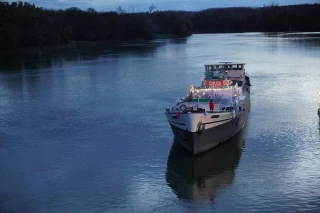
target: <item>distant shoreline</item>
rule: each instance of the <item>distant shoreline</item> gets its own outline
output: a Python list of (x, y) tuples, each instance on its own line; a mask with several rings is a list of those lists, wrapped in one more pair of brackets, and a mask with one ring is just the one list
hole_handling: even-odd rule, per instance
[(145, 42), (154, 40), (159, 39), (165, 39), (176, 38), (176, 37), (169, 35), (165, 35), (159, 34), (161, 35), (156, 35), (154, 39), (150, 40), (146, 40), (138, 39), (134, 40), (114, 41), (108, 40), (110, 41), (69, 41), (69, 43), (62, 44), (56, 45), (33, 46), (22, 47), (10, 49), (0, 49), (1, 54), (2, 53), (6, 52), (10, 52), (14, 53), (18, 51), (34, 51), (43, 50), (47, 51), (54, 50), (61, 50), (66, 49), (79, 48), (92, 47), (98, 45), (114, 46), (118, 46), (123, 43), (130, 42), (138, 42), (140, 41)]
[(129, 41), (144, 41), (153, 40), (163, 36), (166, 38), (182, 38), (193, 34), (224, 33), (265, 32), (315, 32), (320, 31), (320, 12), (320, 4), (303, 4), (297, 5), (279, 6), (273, 3), (272, 5), (256, 8), (246, 7), (212, 8), (195, 12), (187, 11), (156, 11), (152, 9), (147, 12), (131, 13), (127, 13), (123, 8), (119, 7), (117, 11), (109, 12), (98, 12), (91, 8), (84, 11), (78, 8), (74, 7), (63, 10), (51, 10), (37, 7), (33, 4), (26, 2), (0, 2), (0, 49), (5, 50), (9, 50), (25, 48), (58, 48), (69, 47), (75, 45), (90, 45), (103, 42), (103, 43), (116, 44)]
[[(26, 52), (30, 52), (42, 50), (45, 51), (51, 51), (67, 49), (76, 49), (80, 48), (93, 47), (97, 45), (102, 45), (106, 46), (113, 47), (121, 46), (121, 44), (129, 42), (145, 42), (160, 39), (170, 39), (181, 38), (181, 37), (176, 37), (171, 35), (167, 35), (159, 34), (160, 35), (156, 35), (154, 39), (150, 40), (137, 39), (135, 40), (113, 41), (70, 41), (69, 43), (56, 45), (34, 46), (22, 47), (5, 50), (6, 49), (0, 49), (0, 53), (11, 53), (15, 54), (17, 52), (21, 51)], [(299, 31), (267, 32), (263, 32), (253, 31), (251, 32), (244, 32), (216, 33), (196, 32), (190, 35), (190, 36), (194, 35), (198, 35), (202, 34), (206, 35), (217, 34), (224, 34), (245, 33), (257, 33), (278, 34), (297, 34), (304, 33), (309, 34), (307, 33), (314, 34), (320, 34), (320, 30), (319, 32), (309, 32)], [(187, 37), (183, 37), (182, 38), (186, 38)]]

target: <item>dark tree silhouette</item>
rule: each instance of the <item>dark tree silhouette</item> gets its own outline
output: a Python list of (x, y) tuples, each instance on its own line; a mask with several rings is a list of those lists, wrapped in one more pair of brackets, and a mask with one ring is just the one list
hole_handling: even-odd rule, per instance
[(299, 31), (320, 31), (320, 4), (306, 4), (286, 6), (279, 6), (275, 4), (258, 8), (242, 7), (220, 8), (212, 8), (196, 12), (186, 11), (155, 11), (155, 5), (152, 3), (147, 12), (132, 13), (128, 13), (120, 6), (113, 12), (97, 12), (94, 8), (89, 8), (84, 11), (76, 7), (72, 7), (65, 10), (51, 10), (37, 7), (33, 4), (20, 1), (11, 3), (0, 1), (0, 49), (7, 49), (20, 47), (57, 45), (66, 44), (72, 41), (106, 41), (117, 42), (125, 40), (152, 39), (158, 34), (164, 34), (181, 37), (196, 33), (254, 32)]
[(156, 7), (153, 3), (149, 6), (148, 11), (149, 9), (149, 13), (152, 13), (156, 8)]

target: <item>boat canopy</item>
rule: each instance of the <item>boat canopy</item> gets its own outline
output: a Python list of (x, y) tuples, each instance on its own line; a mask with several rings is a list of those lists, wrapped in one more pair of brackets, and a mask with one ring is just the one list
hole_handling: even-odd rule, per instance
[(205, 68), (206, 72), (208, 71), (212, 71), (229, 70), (244, 70), (244, 67), (245, 63), (237, 63), (225, 62), (227, 63), (210, 64), (205, 64)]
[(224, 63), (212, 64), (205, 64), (205, 80), (220, 80), (234, 78), (240, 78), (244, 77), (245, 74), (244, 63), (240, 63), (222, 62)]

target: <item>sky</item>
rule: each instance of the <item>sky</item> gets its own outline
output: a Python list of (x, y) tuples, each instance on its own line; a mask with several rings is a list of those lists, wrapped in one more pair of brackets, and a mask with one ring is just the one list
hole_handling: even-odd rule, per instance
[[(85, 0), (24, 0), (33, 3), (38, 7), (42, 7), (50, 9), (64, 9), (72, 7), (77, 7), (83, 10), (85, 10), (89, 8), (93, 8), (98, 11), (114, 11), (120, 5), (125, 11), (130, 12), (142, 12), (147, 11), (149, 6), (153, 3), (156, 7), (156, 10), (178, 10), (197, 11), (210, 8), (225, 7), (237, 7), (241, 6), (252, 7), (260, 7), (266, 5), (270, 5), (274, 2), (275, 4), (282, 5), (286, 5), (314, 3), (320, 3), (320, 0), (150, 0)], [(12, 0), (8, 1), (12, 3)]]

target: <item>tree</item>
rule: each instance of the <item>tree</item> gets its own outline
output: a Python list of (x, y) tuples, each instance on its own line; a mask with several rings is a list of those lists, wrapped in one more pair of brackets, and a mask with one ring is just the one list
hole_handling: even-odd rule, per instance
[(20, 39), (20, 34), (17, 26), (13, 24), (5, 24), (4, 26), (0, 28), (0, 47), (5, 49), (14, 48), (16, 47)]
[(93, 8), (88, 8), (87, 11), (89, 13), (97, 13), (97, 11)]
[(125, 11), (120, 5), (116, 8), (116, 12), (119, 14), (121, 14), (125, 13)]
[(153, 3), (149, 6), (148, 11), (149, 9), (149, 13), (152, 13), (156, 8), (156, 7)]
[(179, 37), (183, 37), (191, 34), (192, 33), (192, 29), (193, 27), (192, 23), (188, 18), (184, 17), (177, 16), (173, 18), (172, 25), (172, 34), (177, 36)]

